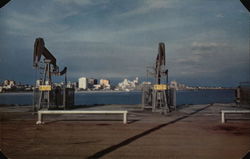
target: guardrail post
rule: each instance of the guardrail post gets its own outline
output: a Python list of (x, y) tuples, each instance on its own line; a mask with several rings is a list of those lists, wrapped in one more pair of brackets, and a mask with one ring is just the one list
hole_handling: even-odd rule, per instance
[(225, 114), (223, 110), (221, 113), (221, 122), (224, 123), (225, 123)]
[(37, 120), (36, 124), (43, 124), (42, 119), (42, 113), (38, 111), (38, 122)]
[(124, 116), (123, 119), (123, 123), (126, 124), (127, 124), (127, 112), (126, 112), (122, 115)]

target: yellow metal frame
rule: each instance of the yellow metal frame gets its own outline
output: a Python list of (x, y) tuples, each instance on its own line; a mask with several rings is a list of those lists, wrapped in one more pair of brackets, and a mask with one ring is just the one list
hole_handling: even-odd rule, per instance
[(153, 89), (154, 87), (154, 90), (167, 90), (168, 88), (169, 87), (165, 84), (158, 84), (154, 85)]
[(52, 87), (51, 89), (51, 85), (40, 85), (39, 88), (40, 91), (51, 91)]

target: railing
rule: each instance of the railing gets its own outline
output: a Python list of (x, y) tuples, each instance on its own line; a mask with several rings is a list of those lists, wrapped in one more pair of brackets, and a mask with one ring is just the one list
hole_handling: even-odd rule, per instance
[(38, 122), (37, 120), (36, 124), (44, 124), (43, 119), (43, 115), (46, 114), (123, 114), (123, 123), (126, 124), (127, 122), (127, 117), (128, 111), (126, 110), (117, 110), (119, 111), (113, 110), (89, 110), (91, 111), (84, 110), (70, 111), (60, 110), (62, 111), (54, 110), (42, 110), (38, 111)]
[(224, 123), (226, 122), (225, 114), (244, 114), (242, 113), (246, 114), (244, 113), (250, 113), (250, 110), (222, 110), (221, 113), (221, 122)]

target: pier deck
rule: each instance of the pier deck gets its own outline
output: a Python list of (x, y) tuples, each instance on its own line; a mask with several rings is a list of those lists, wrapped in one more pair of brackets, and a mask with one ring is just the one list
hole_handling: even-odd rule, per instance
[(58, 115), (46, 117), (47, 124), (42, 126), (36, 125), (37, 115), (34, 115), (29, 111), (30, 107), (0, 107), (0, 148), (7, 157), (14, 159), (33, 159), (58, 158), (62, 159), (75, 158), (136, 158), (183, 158), (187, 159), (200, 158), (204, 159), (217, 158), (225, 158), (229, 159), (242, 158), (250, 149), (250, 125), (249, 114), (244, 114), (241, 116), (243, 120), (231, 120), (224, 124), (221, 124), (221, 110), (236, 109), (232, 104), (216, 104), (212, 105), (192, 105), (183, 107), (165, 116), (147, 111), (141, 111), (139, 106), (135, 105), (131, 106), (125, 105), (112, 105), (98, 106), (86, 108), (78, 107), (77, 110), (129, 110), (129, 123), (125, 125), (120, 122), (120, 118), (115, 116), (99, 115), (87, 115), (89, 114), (71, 116), (67, 115)]

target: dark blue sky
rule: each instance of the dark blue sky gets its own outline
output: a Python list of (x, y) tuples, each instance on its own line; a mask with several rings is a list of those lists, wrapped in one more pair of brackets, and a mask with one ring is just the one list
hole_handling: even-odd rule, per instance
[(239, 0), (115, 0), (20, 0), (22, 1), (13, 0), (0, 10), (0, 80), (10, 79), (26, 83), (32, 82), (36, 77), (35, 71), (32, 67), (32, 57), (34, 40), (38, 37), (44, 37), (46, 46), (56, 57), (61, 68), (67, 65), (69, 80), (76, 81), (80, 76), (100, 78), (128, 78), (146, 76), (146, 67), (154, 64), (159, 42), (165, 42), (167, 54), (167, 63), (170, 79), (190, 85), (229, 86), (236, 86), (239, 82), (249, 80), (250, 73), (249, 42), (249, 14)]

